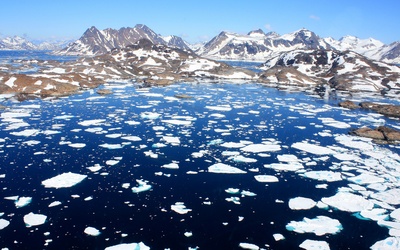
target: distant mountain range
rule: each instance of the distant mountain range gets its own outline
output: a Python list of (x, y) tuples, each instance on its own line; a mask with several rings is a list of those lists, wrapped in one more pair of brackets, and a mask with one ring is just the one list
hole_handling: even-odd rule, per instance
[(349, 50), (365, 56), (370, 59), (391, 63), (400, 64), (400, 40), (387, 45), (373, 38), (363, 39), (352, 36), (346, 36), (338, 40), (331, 38), (322, 38), (310, 30), (305, 29), (301, 29), (292, 33), (281, 35), (274, 32), (264, 33), (261, 29), (252, 31), (245, 35), (242, 35), (230, 32), (222, 32), (208, 42), (200, 45), (191, 45), (184, 41), (181, 37), (175, 36), (162, 37), (145, 25), (139, 24), (132, 28), (122, 28), (118, 30), (109, 28), (108, 29), (100, 30), (93, 26), (86, 30), (82, 36), (76, 41), (67, 43), (42, 43), (36, 45), (21, 37), (5, 38), (0, 41), (0, 50), (53, 50), (56, 54), (65, 55), (98, 55), (106, 53), (116, 48), (120, 49), (135, 43), (144, 38), (149, 39), (153, 44), (163, 45), (188, 51), (192, 50), (199, 55), (205, 57), (218, 60), (235, 60), (266, 61), (284, 52), (292, 51), (300, 49), (307, 50), (316, 50), (314, 49), (345, 51)]
[(52, 51), (59, 50), (65, 47), (71, 42), (73, 42), (71, 40), (65, 41), (39, 41), (33, 42), (26, 39), (18, 36), (13, 36), (15, 37), (8, 37), (1, 39), (0, 40), (0, 50), (50, 50)]

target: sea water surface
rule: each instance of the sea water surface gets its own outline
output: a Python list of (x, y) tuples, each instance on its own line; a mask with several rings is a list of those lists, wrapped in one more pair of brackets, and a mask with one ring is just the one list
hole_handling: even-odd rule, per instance
[[(388, 216), (400, 206), (394, 202), (373, 198), (375, 193), (398, 188), (399, 147), (391, 145), (376, 145), (369, 140), (348, 136), (350, 128), (383, 124), (398, 127), (398, 120), (370, 113), (339, 108), (335, 100), (323, 100), (317, 96), (268, 88), (260, 84), (204, 83), (182, 83), (164, 87), (143, 88), (134, 83), (120, 83), (114, 82), (101, 87), (113, 90), (113, 95), (100, 96), (93, 90), (67, 97), (29, 100), (21, 102), (10, 99), (3, 101), (6, 109), (0, 111), (0, 183), (1, 187), (0, 224), (0, 247), (11, 249), (104, 249), (111, 246), (141, 242), (152, 249), (298, 249), (300, 245), (308, 250), (320, 245), (322, 249), (366, 249), (390, 236), (388, 227), (378, 225), (376, 216), (360, 216), (360, 210), (384, 215), (379, 220), (394, 221)], [(334, 204), (333, 197), (339, 193), (353, 194), (364, 199), (356, 204), (343, 199), (346, 208)], [(187, 95), (191, 98), (176, 98), (181, 94)]]

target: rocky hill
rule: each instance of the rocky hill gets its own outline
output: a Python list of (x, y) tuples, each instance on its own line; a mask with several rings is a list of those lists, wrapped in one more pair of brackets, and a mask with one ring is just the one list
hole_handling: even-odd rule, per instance
[(223, 63), (199, 57), (195, 53), (154, 43), (148, 39), (141, 39), (136, 43), (120, 49), (114, 49), (108, 53), (92, 57), (83, 57), (75, 61), (63, 63), (52, 61), (27, 60), (22, 62), (24, 66), (34, 65), (41, 68), (36, 74), (11, 74), (9, 69), (4, 69), (2, 74), (0, 70), (0, 93), (17, 93), (25, 95), (50, 96), (71, 94), (83, 89), (93, 88), (108, 81), (124, 80), (142, 82), (148, 84), (168, 84), (181, 81), (213, 80), (233, 80), (237, 79), (252, 80), (257, 79), (257, 75), (251, 71), (233, 67)]
[(7, 37), (0, 40), (0, 49), (3, 50), (35, 50), (37, 47), (32, 43), (24, 38), (17, 36), (13, 36), (15, 37)]
[(190, 49), (185, 42), (180, 38), (176, 36), (168, 37), (167, 41), (148, 27), (142, 24), (139, 24), (132, 28), (128, 27), (117, 30), (109, 28), (104, 30), (99, 30), (93, 26), (85, 31), (83, 35), (77, 40), (61, 50), (56, 52), (56, 54), (65, 55), (98, 55), (105, 54), (116, 48), (123, 48), (137, 42), (141, 39), (148, 39), (154, 44), (167, 45), (171, 47), (175, 47), (186, 50)]
[(285, 85), (314, 86), (320, 86), (324, 85), (332, 89), (339, 90), (360, 92), (358, 91), (377, 92), (387, 95), (399, 96), (400, 92), (400, 67), (376, 61), (371, 60), (366, 57), (351, 51), (346, 51), (342, 52), (333, 50), (296, 50), (283, 53), (267, 61), (262, 67), (265, 71), (260, 76), (260, 81), (267, 83), (277, 83)]

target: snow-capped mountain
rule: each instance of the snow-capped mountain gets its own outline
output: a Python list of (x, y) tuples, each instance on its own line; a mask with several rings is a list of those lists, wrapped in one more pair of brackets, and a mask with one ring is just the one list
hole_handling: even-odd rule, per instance
[(321, 38), (313, 32), (306, 29), (302, 29), (288, 34), (280, 35), (274, 32), (264, 33), (261, 29), (249, 32), (246, 36), (230, 32), (222, 32), (205, 44), (196, 50), (197, 53), (205, 57), (222, 60), (244, 60), (265, 61), (284, 52), (300, 49), (308, 50), (309, 49), (319, 49), (345, 51), (350, 50), (365, 56), (371, 59), (382, 61), (389, 63), (400, 63), (400, 41), (387, 45), (378, 40), (371, 38), (365, 39), (361, 39), (354, 36), (346, 36), (338, 40), (330, 37), (326, 38)]
[(13, 36), (15, 37), (7, 37), (3, 39), (0, 40), (0, 49), (5, 50), (35, 50), (36, 48), (36, 46), (32, 43), (24, 38), (17, 36)]
[(155, 44), (168, 45), (172, 47), (176, 47), (182, 49), (188, 49), (187, 44), (182, 39), (175, 36), (170, 37), (167, 41), (148, 27), (142, 24), (139, 24), (132, 28), (125, 27), (118, 30), (109, 28), (104, 30), (99, 30), (93, 26), (85, 31), (83, 35), (76, 41), (70, 44), (63, 49), (57, 52), (57, 54), (76, 55), (98, 55), (107, 53), (116, 48), (122, 48), (135, 43), (141, 39), (147, 39)]
[(197, 51), (200, 55), (211, 58), (219, 59), (240, 60), (252, 60), (263, 61), (281, 52), (294, 50), (295, 49), (331, 49), (331, 46), (313, 32), (305, 29), (302, 29), (295, 32), (281, 36), (273, 32), (265, 34), (262, 30), (257, 30), (249, 32), (247, 35), (241, 35), (234, 33), (226, 32), (222, 32), (207, 43)]
[(186, 50), (191, 50), (191, 49), (188, 43), (186, 42), (180, 37), (173, 35), (170, 36), (162, 37), (164, 41), (165, 41), (167, 46), (175, 48), (178, 48)]

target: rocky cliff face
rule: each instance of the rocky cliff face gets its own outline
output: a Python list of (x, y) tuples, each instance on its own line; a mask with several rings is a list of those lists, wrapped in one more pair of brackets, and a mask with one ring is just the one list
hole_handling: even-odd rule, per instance
[(396, 66), (376, 61), (371, 60), (354, 52), (348, 51), (342, 52), (331, 50), (297, 50), (289, 52), (283, 53), (267, 61), (263, 67), (264, 71), (260, 76), (260, 80), (267, 83), (277, 83), (291, 85), (311, 86), (315, 85), (325, 85), (337, 90), (377, 92), (388, 95), (398, 95), (400, 92), (400, 68)]
[(118, 30), (112, 29), (99, 30), (94, 26), (85, 31), (85, 32), (78, 40), (57, 52), (57, 54), (66, 55), (96, 55), (105, 54), (116, 48), (123, 48), (137, 42), (141, 39), (147, 39), (155, 44), (168, 45), (172, 47), (176, 47), (182, 49), (189, 49), (187, 45), (183, 41), (177, 37), (174, 37), (167, 42), (160, 36), (148, 27), (145, 25), (139, 24), (132, 28), (122, 28)]

